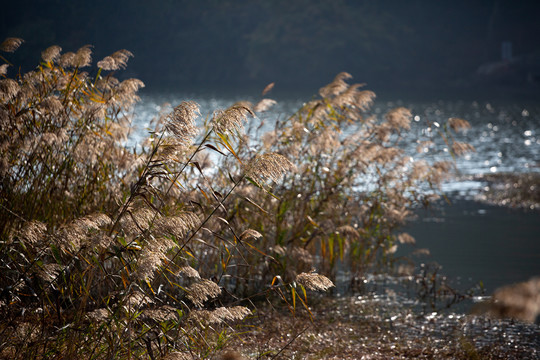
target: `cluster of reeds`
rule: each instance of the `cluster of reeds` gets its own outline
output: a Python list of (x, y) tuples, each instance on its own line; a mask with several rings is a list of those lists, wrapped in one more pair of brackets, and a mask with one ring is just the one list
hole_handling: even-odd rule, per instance
[[(64, 53), (55, 45), (42, 53), (42, 62), (35, 70), (9, 78), (10, 62), (0, 66), (0, 249), (0, 317), (0, 356), (14, 358), (52, 357), (184, 359), (213, 357), (233, 333), (228, 324), (250, 315), (249, 299), (276, 294), (294, 311), (299, 303), (308, 312), (308, 291), (331, 289), (340, 262), (350, 267), (358, 278), (377, 264), (390, 264), (398, 243), (414, 242), (410, 236), (395, 233), (409, 215), (413, 204), (429, 202), (433, 194), (421, 187), (427, 184), (435, 189), (453, 167), (449, 162), (431, 163), (412, 159), (399, 148), (403, 133), (410, 128), (411, 113), (403, 108), (394, 109), (380, 119), (368, 113), (375, 94), (345, 82), (350, 75), (343, 73), (320, 91), (321, 98), (310, 102), (289, 118), (276, 120), (273, 130), (262, 135), (265, 126), (254, 126), (256, 114), (274, 103), (264, 98), (259, 104), (237, 103), (199, 122), (199, 105), (186, 100), (157, 120), (155, 129), (138, 152), (125, 147), (125, 139), (130, 130), (132, 108), (142, 83), (135, 79), (118, 81), (114, 72), (125, 67), (131, 53), (123, 49), (98, 62), (98, 68), (90, 73), (81, 70), (91, 64), (91, 48), (86, 46), (73, 53)], [(15, 51), (22, 40), (10, 38), (0, 45), (3, 52)], [(468, 126), (465, 121), (452, 119), (450, 127)]]

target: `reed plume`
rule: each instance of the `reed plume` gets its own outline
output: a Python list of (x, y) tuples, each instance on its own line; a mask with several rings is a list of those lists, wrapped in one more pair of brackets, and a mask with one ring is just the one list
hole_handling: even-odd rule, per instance
[(24, 40), (20, 38), (10, 37), (11, 38), (6, 38), (0, 45), (0, 51), (7, 52), (15, 52), (24, 41)]

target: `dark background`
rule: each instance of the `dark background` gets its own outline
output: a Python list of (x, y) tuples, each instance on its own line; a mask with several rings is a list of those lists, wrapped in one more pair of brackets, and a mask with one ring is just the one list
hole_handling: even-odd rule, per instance
[[(95, 62), (118, 49), (129, 49), (135, 56), (119, 77), (136, 77), (146, 82), (146, 92), (174, 92), (242, 94), (261, 90), (268, 82), (276, 82), (276, 89), (284, 93), (314, 93), (342, 70), (353, 74), (355, 82), (366, 82), (378, 95), (425, 98), (490, 98), (540, 100), (540, 1), (493, 0), (489, 1), (467, 1), (387, 0), (381, 1), (323, 0), (198, 0), (159, 1), (137, 0), (101, 1), (18, 0), (3, 5), (0, 14), (0, 38), (13, 36), (25, 39), (23, 46), (8, 59), (26, 70), (36, 66), (42, 50), (53, 44), (60, 45), (64, 51), (74, 51), (86, 44), (93, 44)], [(505, 62), (501, 60), (501, 45), (502, 41), (512, 41), (513, 58)]]

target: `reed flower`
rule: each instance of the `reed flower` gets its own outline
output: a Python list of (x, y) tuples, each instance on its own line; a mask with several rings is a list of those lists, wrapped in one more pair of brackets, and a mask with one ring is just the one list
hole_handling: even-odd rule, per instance
[(275, 100), (264, 98), (266, 99), (263, 99), (256, 104), (253, 110), (255, 112), (264, 112), (268, 110), (277, 103)]
[(199, 105), (192, 101), (185, 101), (174, 108), (173, 112), (166, 117), (165, 130), (169, 132), (173, 135), (180, 146), (190, 146), (198, 132), (198, 129), (194, 120), (200, 115)]
[(205, 279), (193, 284), (187, 288), (188, 294), (186, 295), (188, 299), (192, 301), (195, 306), (202, 307), (204, 302), (210, 298), (214, 298), (220, 295), (221, 291), (220, 287), (212, 281)]
[(24, 41), (23, 39), (14, 37), (9, 37), (4, 40), (0, 45), (0, 51), (7, 52), (15, 52)]
[(175, 351), (168, 354), (164, 357), (163, 356), (162, 360), (194, 360), (193, 356), (192, 355), (188, 353), (184, 353)]
[(295, 281), (299, 284), (303, 286), (307, 289), (317, 291), (325, 291), (334, 286), (336, 286), (328, 278), (322, 275), (315, 273), (301, 273), (296, 276)]
[(8, 64), (4, 64), (0, 65), (0, 76), (3, 76), (7, 74), (7, 70), (9, 66)]
[(454, 118), (450, 118), (448, 121), (449, 126), (455, 131), (465, 130), (470, 128), (471, 127), (470, 123), (463, 119), (452, 117)]
[(41, 53), (41, 54), (43, 61), (48, 62), (56, 61), (60, 56), (62, 48), (60, 46), (54, 45), (48, 48)]
[(214, 112), (212, 120), (212, 124), (215, 131), (219, 133), (232, 133), (237, 131), (240, 132), (243, 130), (243, 124), (246, 120), (248, 116), (255, 116), (253, 112), (249, 107), (244, 104), (236, 104), (225, 110), (219, 110)]
[(295, 167), (289, 160), (282, 155), (275, 153), (267, 153), (255, 157), (248, 165), (246, 171), (246, 175), (254, 179), (261, 178), (268, 178), (276, 182), (277, 182), (284, 173), (294, 169)]
[(405, 232), (404, 233), (400, 233), (398, 236), (398, 241), (402, 244), (415, 244), (416, 242), (413, 236)]
[(110, 71), (114, 70), (125, 69), (128, 61), (130, 57), (133, 57), (133, 55), (130, 51), (123, 49), (115, 52), (109, 56), (107, 56), (102, 60), (97, 63), (97, 66), (104, 70), (108, 70)]
[(465, 153), (474, 152), (476, 151), (473, 145), (469, 144), (470, 143), (458, 142), (457, 141), (452, 144), (452, 150), (457, 156), (461, 156), (465, 154)]
[(182, 274), (189, 278), (201, 279), (199, 272), (195, 269), (192, 267), (188, 265), (184, 265), (186, 266), (181, 266), (178, 271), (179, 274)]
[(327, 97), (334, 96), (338, 95), (346, 91), (349, 86), (345, 81), (346, 80), (352, 78), (352, 75), (346, 72), (340, 72), (334, 79), (331, 83), (325, 86), (319, 90), (319, 94), (323, 97)]
[(251, 229), (247, 229), (241, 233), (240, 238), (241, 241), (244, 241), (250, 238), (252, 238), (257, 239), (262, 237), (262, 233), (261, 235), (258, 231)]
[(6, 102), (10, 101), (18, 94), (20, 90), (20, 86), (19, 85), (15, 80), (11, 79), (4, 79), (0, 80), (0, 100), (4, 102)]
[(390, 125), (394, 130), (401, 129), (410, 130), (410, 124), (412, 117), (410, 110), (403, 107), (399, 107), (389, 111), (385, 116), (386, 119)]
[(211, 311), (205, 310), (195, 310), (190, 313), (189, 318), (191, 320), (199, 323), (206, 324), (221, 323), (225, 321), (229, 321), (242, 320), (247, 316), (251, 314), (251, 312), (248, 308), (241, 306), (237, 306), (233, 307), (220, 307), (215, 309)]

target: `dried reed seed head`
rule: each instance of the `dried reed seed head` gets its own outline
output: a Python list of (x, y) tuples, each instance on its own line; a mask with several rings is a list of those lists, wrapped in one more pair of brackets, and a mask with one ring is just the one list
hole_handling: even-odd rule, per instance
[(400, 233), (397, 238), (398, 238), (398, 241), (402, 244), (415, 244), (416, 242), (416, 241), (413, 236), (405, 232), (404, 233)]
[(140, 89), (145, 87), (145, 84), (141, 80), (133, 78), (131, 78), (123, 81), (119, 84), (119, 88), (124, 95), (131, 95), (135, 93)]
[(200, 115), (200, 109), (198, 104), (192, 101), (185, 101), (173, 109), (173, 112), (166, 117), (165, 130), (174, 135), (181, 145), (188, 146), (192, 143), (198, 132), (198, 129), (195, 122), (196, 118)]
[(248, 165), (246, 171), (246, 175), (254, 179), (259, 178), (268, 178), (276, 182), (277, 182), (285, 172), (295, 169), (295, 166), (288, 159), (281, 155), (276, 153), (267, 153), (265, 154), (259, 155), (252, 160)]
[(40, 269), (38, 272), (38, 275), (43, 281), (50, 282), (54, 281), (57, 278), (60, 273), (64, 268), (60, 265), (56, 263), (51, 263), (49, 264), (44, 264)]
[(387, 121), (394, 130), (401, 129), (406, 129), (406, 130), (410, 129), (410, 124), (412, 117), (411, 111), (408, 109), (403, 107), (399, 107), (389, 111), (385, 116)]
[(416, 250), (413, 252), (413, 255), (418, 256), (429, 256), (430, 254), (430, 253), (429, 249), (425, 248), (421, 248)]
[(58, 97), (54, 95), (51, 95), (46, 98), (39, 104), (39, 108), (53, 115), (58, 115), (65, 110), (64, 107)]
[(91, 47), (90, 45), (86, 45), (82, 47), (75, 53), (74, 62), (74, 66), (78, 67), (79, 68), (86, 67), (90, 65), (92, 60), (91, 57), (92, 52)]
[(275, 83), (273, 82), (269, 84), (263, 89), (262, 94), (262, 96), (264, 96), (269, 92), (272, 90), (275, 85)]
[(7, 74), (7, 70), (9, 66), (8, 64), (4, 64), (0, 65), (0, 76), (3, 76)]
[(199, 272), (195, 269), (192, 267), (188, 265), (184, 265), (186, 266), (181, 266), (178, 271), (179, 274), (183, 274), (185, 276), (189, 278), (199, 279), (201, 278)]
[(101, 308), (92, 311), (85, 314), (85, 318), (89, 321), (93, 323), (102, 323), (108, 320), (108, 319), (110, 315), (109, 311), (105, 308)]
[(124, 307), (128, 310), (131, 309), (138, 309), (146, 305), (151, 304), (154, 302), (153, 301), (150, 297), (143, 293), (137, 290), (136, 290), (126, 295), (123, 302)]
[(449, 118), (448, 123), (451, 128), (455, 131), (465, 130), (471, 128), (471, 126), (469, 122), (463, 119), (459, 118)]
[(46, 234), (47, 228), (45, 224), (38, 221), (32, 221), (24, 224), (22, 228), (19, 233), (20, 238), (27, 244), (36, 244), (42, 242)]
[(193, 356), (191, 354), (187, 353), (177, 352), (176, 351), (168, 354), (164, 357), (163, 356), (162, 360), (194, 360)]
[(255, 111), (253, 112), (264, 112), (268, 110), (277, 103), (275, 100), (264, 98), (266, 99), (263, 99), (256, 104), (253, 110)]
[(473, 145), (469, 144), (470, 143), (458, 142), (457, 141), (452, 144), (452, 150), (457, 156), (461, 156), (467, 153), (476, 151)]
[(336, 150), (340, 148), (341, 144), (338, 133), (331, 128), (327, 127), (321, 132), (319, 136), (314, 139), (311, 143), (309, 149), (311, 154), (315, 155), (323, 153), (324, 154), (329, 154)]
[(348, 225), (345, 225), (341, 226), (336, 229), (337, 233), (342, 235), (346, 238), (353, 239), (355, 240), (360, 238), (361, 235), (358, 230), (353, 227), (353, 226)]
[(172, 235), (180, 238), (184, 237), (187, 232), (192, 229), (196, 227), (200, 222), (200, 220), (196, 214), (189, 212), (185, 212), (175, 216), (167, 217), (163, 217), (156, 220), (155, 225), (155, 230), (157, 234), (162, 235)]
[(337, 107), (351, 107), (356, 106), (357, 95), (358, 93), (358, 89), (366, 84), (352, 84), (344, 91), (333, 99), (331, 103)]
[(317, 291), (325, 291), (331, 287), (335, 286), (330, 279), (322, 275), (314, 273), (302, 273), (297, 275), (295, 281), (303, 286), (307, 289)]
[(191, 311), (188, 318), (192, 321), (199, 323), (206, 324), (216, 324), (221, 323), (225, 321), (229, 321), (242, 320), (247, 316), (251, 314), (251, 312), (248, 308), (241, 306), (229, 307), (231, 308), (221, 307), (217, 308), (211, 311), (205, 310), (195, 310)]
[(97, 66), (103, 69), (103, 70), (112, 71), (126, 68), (129, 57), (133, 57), (133, 54), (127, 50), (123, 49), (118, 51), (117, 51), (109, 56), (107, 56), (102, 60), (97, 63)]
[(214, 298), (220, 295), (221, 291), (220, 287), (215, 283), (206, 279), (204, 279), (199, 282), (193, 284), (187, 288), (188, 294), (185, 296), (192, 301), (195, 306), (202, 307), (204, 302), (210, 298)]
[(41, 53), (41, 54), (43, 61), (48, 62), (52, 62), (57, 60), (60, 56), (62, 48), (60, 46), (54, 45), (48, 48)]
[(490, 303), (490, 314), (498, 317), (502, 317), (518, 319), (531, 323), (535, 322), (540, 314), (540, 277), (535, 277), (527, 281), (502, 287), (495, 290)]
[(251, 108), (246, 106), (242, 104), (236, 104), (223, 111), (219, 110), (215, 111), (213, 115), (212, 122), (213, 127), (216, 132), (221, 133), (229, 133), (237, 131), (240, 132), (243, 130), (243, 122), (246, 121), (247, 117), (250, 116), (254, 117), (255, 115), (251, 109)]
[(369, 109), (373, 103), (374, 99), (376, 98), (376, 94), (372, 91), (366, 90), (362, 91), (361, 91), (356, 94), (356, 99), (355, 106), (359, 108), (360, 110), (365, 111)]
[(147, 321), (154, 321), (159, 323), (162, 322), (176, 320), (178, 319), (178, 313), (176, 308), (166, 305), (160, 307), (156, 309), (149, 309), (143, 310), (139, 317), (141, 319)]
[(71, 67), (75, 66), (75, 60), (76, 56), (75, 53), (71, 52), (68, 52), (61, 55), (58, 60), (58, 64), (63, 67), (65, 68), (67, 67)]
[(263, 236), (258, 231), (251, 229), (245, 229), (240, 236), (240, 240), (243, 241), (245, 241), (250, 238), (257, 239), (261, 238)]
[(384, 249), (384, 253), (389, 255), (394, 254), (397, 252), (398, 246), (399, 245), (395, 244), (389, 247)]
[(153, 249), (145, 246), (141, 252), (137, 260), (137, 270), (135, 274), (136, 278), (140, 280), (150, 281), (155, 277), (155, 273), (162, 264), (165, 256), (162, 251)]
[(331, 83), (323, 87), (319, 90), (319, 94), (324, 98), (338, 95), (345, 91), (349, 87), (345, 80), (352, 78), (352, 75), (346, 72), (340, 72), (334, 79)]
[(138, 234), (139, 232), (148, 230), (152, 221), (155, 219), (158, 220), (160, 216), (158, 213), (156, 216), (156, 211), (152, 209), (145, 208), (141, 208), (134, 211), (129, 211), (123, 215), (119, 223), (121, 227), (126, 233), (131, 234)]
[(15, 80), (11, 79), (4, 79), (0, 80), (0, 100), (7, 102), (11, 101), (12, 99), (16, 97), (20, 90), (20, 86), (19, 85)]
[(24, 41), (23, 39), (14, 37), (9, 37), (4, 40), (0, 45), (0, 51), (7, 52), (11, 52), (9, 53), (16, 51), (19, 47)]

